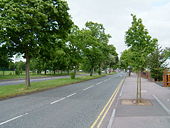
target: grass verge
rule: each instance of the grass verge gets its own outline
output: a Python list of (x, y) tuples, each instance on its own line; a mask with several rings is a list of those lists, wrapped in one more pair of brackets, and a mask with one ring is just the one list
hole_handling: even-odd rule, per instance
[[(7, 75), (8, 74), (2, 75), (0, 73), (0, 80), (10, 80), (21, 79), (25, 79), (25, 74), (24, 73), (20, 75), (14, 75), (16, 74), (10, 75), (9, 74)], [(45, 74), (47, 75), (43, 74), (37, 74), (33, 73), (35, 74), (31, 73), (30, 72), (30, 77), (33, 78), (49, 77), (62, 76), (68, 75), (68, 73), (63, 73), (49, 74)], [(77, 75), (82, 74), (88, 74), (84, 72), (78, 72), (76, 73)], [(2, 72), (1, 70), (0, 72)], [(6, 70), (5, 72), (7, 72)]]
[[(1, 75), (0, 76), (0, 80), (6, 80), (19, 79), (25, 79), (25, 74), (21, 74), (23, 75), (3, 75), (5, 76)], [(61, 76), (68, 75), (67, 73), (62, 73), (64, 74), (46, 74), (48, 75), (40, 74), (30, 74), (30, 77), (33, 78), (47, 77), (50, 77), (55, 76), (53, 77), (57, 76)]]
[(21, 95), (29, 94), (30, 93), (37, 92), (50, 89), (62, 86), (71, 84), (76, 83), (83, 82), (81, 81), (86, 81), (92, 79), (94, 79), (105, 76), (107, 75), (95, 75), (93, 76), (84, 76), (78, 77), (74, 79), (66, 78), (51, 80), (44, 81), (38, 82), (33, 82), (31, 83), (31, 87), (27, 88), (24, 84), (14, 85), (0, 86), (0, 100), (13, 97)]

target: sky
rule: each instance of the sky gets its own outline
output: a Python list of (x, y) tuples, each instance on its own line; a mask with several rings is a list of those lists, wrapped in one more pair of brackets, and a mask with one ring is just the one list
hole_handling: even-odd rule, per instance
[(82, 29), (87, 21), (91, 21), (103, 24), (106, 30), (106, 33), (111, 35), (112, 37), (109, 43), (114, 45), (116, 47), (117, 51), (120, 55), (123, 50), (127, 49), (127, 48), (124, 42), (125, 40), (125, 33), (131, 25), (132, 19), (131, 14), (135, 14), (137, 17), (142, 19), (145, 26), (149, 33), (153, 38), (157, 38), (158, 40), (159, 45), (163, 48), (168, 47), (170, 47), (170, 0), (66, 0), (68, 3), (70, 9), (69, 12), (75, 24), (79, 26)]

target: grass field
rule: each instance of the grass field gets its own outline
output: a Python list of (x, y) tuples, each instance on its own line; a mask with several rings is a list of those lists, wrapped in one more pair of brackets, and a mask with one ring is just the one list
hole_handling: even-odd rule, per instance
[(43, 81), (39, 82), (35, 82), (31, 83), (31, 87), (27, 88), (24, 84), (14, 85), (0, 86), (0, 99), (3, 99), (16, 96), (21, 95), (22, 95), (34, 92), (45, 90), (52, 88), (56, 88), (57, 87), (66, 85), (76, 83), (83, 81), (84, 81), (97, 78), (104, 76), (106, 75), (100, 75), (102, 76), (96, 75), (92, 76), (84, 76), (78, 77), (74, 79), (66, 78), (51, 80)]
[[(4, 75), (15, 75), (15, 71), (4, 71)], [(3, 75), (3, 71), (0, 71), (0, 75)]]
[[(3, 76), (3, 71), (0, 71), (0, 80), (15, 79), (24, 79), (25, 77), (25, 72), (24, 72), (20, 75), (15, 75), (15, 72), (13, 71), (5, 71), (5, 73)], [(42, 77), (55, 76), (68, 75), (67, 73), (64, 73), (60, 74), (62, 73), (50, 74), (45, 74), (47, 75), (43, 74), (40, 74), (30, 73), (31, 78), (38, 77)]]

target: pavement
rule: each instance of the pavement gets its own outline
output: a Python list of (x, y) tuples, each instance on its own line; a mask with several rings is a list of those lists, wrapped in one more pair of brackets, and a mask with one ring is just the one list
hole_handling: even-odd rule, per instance
[(121, 90), (116, 101), (114, 102), (116, 102), (112, 107), (112, 111), (110, 115), (110, 119), (109, 119), (107, 128), (170, 128), (170, 88), (166, 87), (162, 87), (157, 84), (146, 79), (142, 78), (142, 98), (146, 100), (150, 101), (151, 105), (142, 105), (128, 104), (124, 104), (122, 101), (126, 99), (135, 99), (136, 95), (136, 81), (137, 77), (134, 73), (129, 77), (127, 76), (125, 80)]
[[(119, 73), (107, 76), (79, 83), (61, 87), (49, 90), (28, 95), (22, 96), (0, 101), (0, 128), (89, 128), (93, 124), (100, 113), (110, 98), (113, 94), (124, 77), (126, 73)], [(103, 128), (107, 127), (107, 123), (102, 125)]]

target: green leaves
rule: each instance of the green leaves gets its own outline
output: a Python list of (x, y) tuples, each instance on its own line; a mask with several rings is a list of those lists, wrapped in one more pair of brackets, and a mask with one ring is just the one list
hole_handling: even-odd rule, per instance
[[(53, 1), (51, 0), (47, 1), (43, 0), (39, 1), (35, 0), (16, 0), (18, 1), (14, 0), (7, 1), (9, 0), (5, 0), (3, 1), (2, 1), (0, 6), (2, 11), (0, 13), (1, 16), (0, 21), (2, 23), (0, 26), (1, 29), (0, 34), (4, 35), (4, 37), (1, 37), (1, 42), (5, 42), (9, 41), (12, 45), (9, 45), (10, 48), (16, 52), (25, 53), (25, 49), (26, 49), (30, 51), (33, 51), (29, 53), (32, 57), (31, 53), (34, 52), (34, 53), (37, 52), (37, 48), (39, 48), (37, 44), (41, 44), (41, 46), (43, 42), (39, 42), (45, 38), (49, 37), (48, 41), (50, 41), (50, 36), (47, 35), (57, 35), (61, 37), (66, 36), (66, 34), (69, 30), (72, 24), (72, 22), (68, 13), (68, 6), (66, 2), (64, 1), (57, 0)], [(43, 36), (45, 35), (46, 37)], [(49, 42), (44, 42), (47, 43)]]
[(137, 19), (137, 17), (136, 16), (132, 14), (133, 22), (132, 20), (132, 25), (128, 30), (125, 35), (125, 43), (126, 43), (128, 47), (130, 47), (132, 54), (132, 63), (134, 68), (139, 71), (146, 67), (146, 58), (150, 53), (154, 51), (157, 41), (157, 39), (152, 39), (150, 35), (148, 33), (147, 29), (145, 29), (145, 27), (142, 23), (142, 19)]
[(150, 70), (152, 78), (154, 78), (156, 80), (162, 80), (163, 71), (166, 67), (167, 66), (165, 62), (167, 59), (165, 52), (166, 54), (166, 50), (164, 50), (160, 47), (157, 45), (156, 49), (147, 57), (147, 66)]

